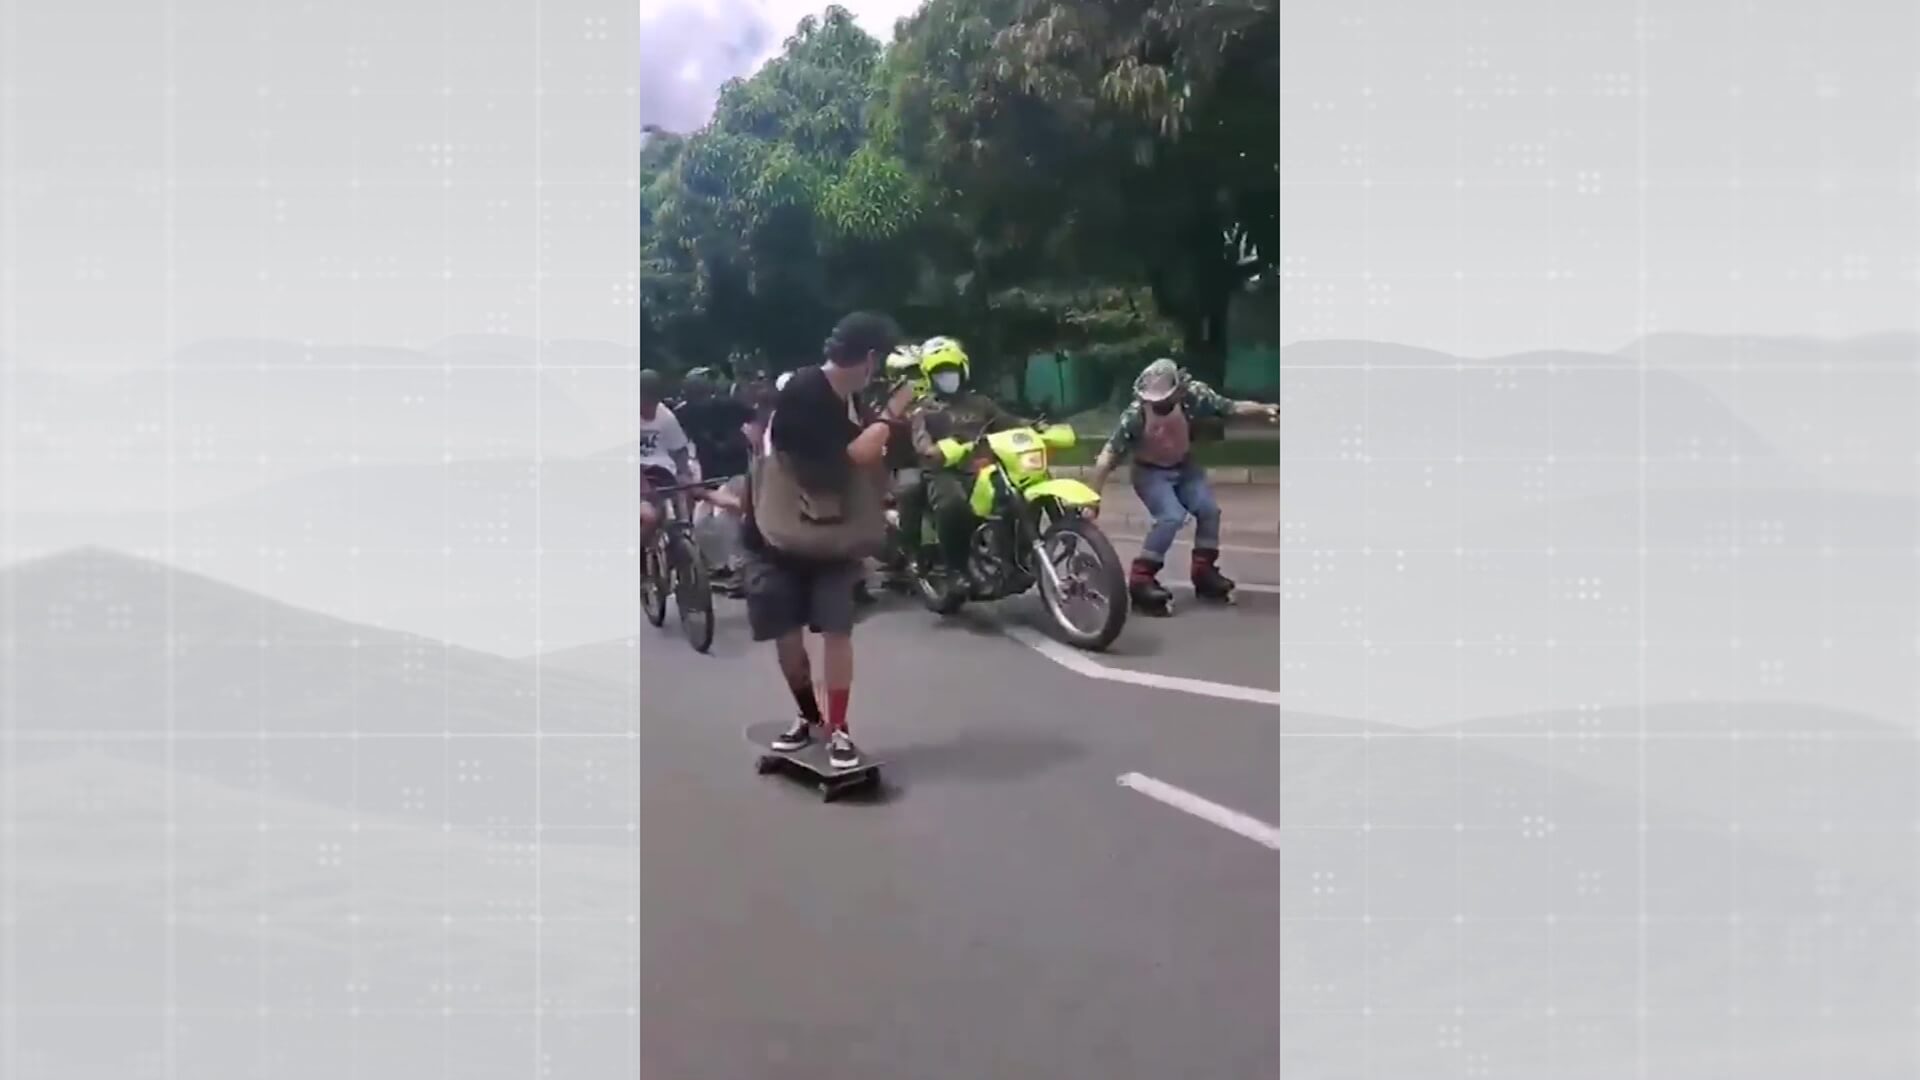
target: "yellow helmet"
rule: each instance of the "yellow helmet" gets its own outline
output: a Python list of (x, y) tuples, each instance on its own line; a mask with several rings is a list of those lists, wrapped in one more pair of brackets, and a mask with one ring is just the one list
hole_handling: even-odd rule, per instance
[(927, 378), (921, 367), (920, 346), (910, 344), (901, 346), (888, 356), (885, 365), (887, 379), (894, 385), (904, 381), (913, 387), (913, 396), (915, 400), (925, 397), (930, 391)]
[(902, 346), (889, 355), (885, 363), (889, 376), (898, 377), (918, 374), (921, 367), (921, 346), (908, 344)]
[(964, 380), (970, 377), (970, 360), (958, 339), (943, 336), (930, 339), (921, 347), (921, 368), (930, 377), (940, 370), (957, 367)]

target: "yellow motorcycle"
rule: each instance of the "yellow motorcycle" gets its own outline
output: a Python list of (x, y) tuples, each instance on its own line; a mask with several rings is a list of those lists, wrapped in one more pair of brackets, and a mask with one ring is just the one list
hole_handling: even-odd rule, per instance
[(969, 600), (990, 601), (1017, 595), (1036, 585), (1058, 635), (1079, 649), (1104, 650), (1125, 626), (1129, 608), (1125, 568), (1105, 534), (1087, 512), (1101, 500), (1094, 490), (1076, 479), (1051, 477), (1049, 455), (1074, 446), (1077, 437), (1071, 426), (1038, 424), (985, 435), (970, 443), (948, 438), (936, 444), (947, 467), (955, 467), (972, 458), (977, 466), (969, 504), (979, 522), (970, 537), (968, 560), (971, 582), (955, 581), (941, 560), (935, 514), (922, 515), (921, 535), (910, 548), (909, 576), (927, 607), (940, 614), (952, 614)]

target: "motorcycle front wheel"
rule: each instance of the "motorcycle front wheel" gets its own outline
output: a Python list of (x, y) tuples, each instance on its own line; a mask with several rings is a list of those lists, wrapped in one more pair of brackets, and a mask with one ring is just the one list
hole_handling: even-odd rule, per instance
[[(1124, 627), (1129, 609), (1125, 569), (1109, 539), (1095, 522), (1079, 516), (1065, 516), (1043, 533), (1041, 545), (1055, 571), (1051, 576), (1042, 570), (1038, 575), (1038, 587), (1050, 618), (1066, 643), (1090, 651), (1102, 651), (1116, 639)], [(1080, 619), (1067, 612), (1069, 603), (1088, 612)], [(1061, 587), (1057, 592), (1054, 585), (1057, 576)]]

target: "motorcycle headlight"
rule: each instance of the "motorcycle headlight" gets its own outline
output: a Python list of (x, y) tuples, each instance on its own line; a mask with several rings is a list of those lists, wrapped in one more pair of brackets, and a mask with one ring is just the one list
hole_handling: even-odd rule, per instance
[(1044, 471), (1048, 465), (1045, 450), (1031, 450), (1021, 453), (1019, 459), (1021, 472), (1035, 472)]

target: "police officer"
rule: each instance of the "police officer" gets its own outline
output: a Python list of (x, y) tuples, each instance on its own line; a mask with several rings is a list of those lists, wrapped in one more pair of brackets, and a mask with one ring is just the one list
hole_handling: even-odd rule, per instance
[(970, 442), (984, 435), (1028, 424), (970, 385), (970, 361), (960, 341), (949, 337), (936, 337), (922, 346), (921, 367), (930, 391), (912, 414), (912, 444), (923, 465), (925, 484), (916, 490), (913, 507), (902, 506), (902, 532), (910, 548), (917, 546), (923, 505), (933, 511), (944, 565), (956, 582), (967, 582), (969, 543), (976, 521), (969, 501), (975, 478), (971, 458), (948, 467), (936, 443), (947, 438)]

